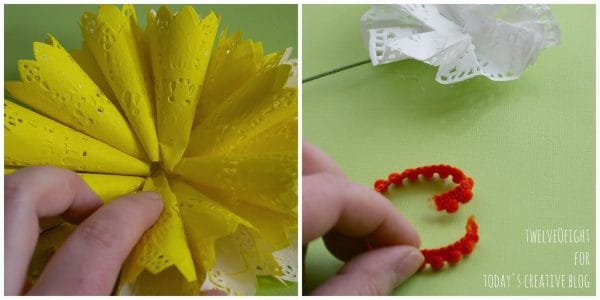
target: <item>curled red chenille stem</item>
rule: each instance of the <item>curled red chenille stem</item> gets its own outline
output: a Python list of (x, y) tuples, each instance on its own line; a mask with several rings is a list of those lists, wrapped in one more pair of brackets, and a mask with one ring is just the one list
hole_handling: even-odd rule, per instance
[[(418, 180), (420, 176), (428, 180), (432, 178), (436, 172), (442, 180), (452, 175), (452, 180), (456, 185), (454, 188), (442, 194), (433, 196), (438, 212), (444, 210), (449, 213), (453, 213), (457, 211), (460, 203), (463, 204), (467, 203), (473, 198), (472, 189), (474, 185), (472, 178), (466, 176), (460, 169), (447, 165), (433, 165), (411, 169), (407, 169), (400, 173), (393, 172), (389, 175), (387, 180), (383, 179), (376, 180), (374, 186), (376, 191), (383, 193), (387, 192), (390, 185), (401, 186), (406, 179), (413, 182)], [(425, 259), (419, 270), (423, 270), (428, 263), (433, 270), (439, 270), (443, 268), (446, 261), (451, 265), (458, 263), (463, 257), (471, 253), (479, 239), (478, 231), (478, 227), (472, 215), (467, 222), (465, 235), (459, 240), (445, 247), (433, 249), (423, 249), (421, 251)]]
[(463, 204), (467, 203), (471, 200), (473, 195), (471, 191), (474, 185), (474, 181), (463, 173), (460, 169), (447, 165), (433, 165), (411, 169), (407, 169), (400, 173), (393, 172), (389, 175), (387, 180), (383, 179), (376, 180), (374, 186), (376, 191), (383, 193), (387, 192), (390, 185), (393, 184), (400, 187), (406, 179), (413, 182), (418, 180), (420, 175), (427, 180), (431, 179), (436, 172), (442, 180), (452, 175), (452, 181), (457, 184), (454, 188), (442, 194), (434, 195), (433, 198), (438, 211), (445, 210), (449, 213), (453, 213), (457, 211), (460, 203)]
[(473, 216), (471, 216), (467, 222), (465, 235), (457, 241), (451, 244), (441, 248), (431, 249), (422, 249), (421, 252), (425, 258), (420, 270), (423, 270), (428, 263), (433, 270), (438, 270), (444, 267), (444, 262), (448, 262), (448, 264), (453, 265), (459, 262), (463, 256), (470, 255), (479, 239), (478, 231), (478, 227)]

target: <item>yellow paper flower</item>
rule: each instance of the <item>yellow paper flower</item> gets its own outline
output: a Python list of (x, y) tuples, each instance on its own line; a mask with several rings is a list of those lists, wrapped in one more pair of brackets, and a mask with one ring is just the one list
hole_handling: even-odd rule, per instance
[[(105, 203), (123, 195), (140, 190), (157, 191), (162, 195), (165, 207), (157, 223), (146, 232), (125, 263), (119, 281), (119, 293), (148, 294), (196, 294), (202, 289), (218, 288), (232, 294), (254, 294), (257, 275), (275, 276), (283, 280), (296, 281), (297, 183), (297, 94), (294, 62), (288, 59), (289, 50), (263, 55), (262, 45), (243, 38), (239, 32), (229, 36), (225, 30), (215, 41), (219, 19), (214, 13), (200, 19), (192, 7), (185, 7), (175, 14), (163, 5), (157, 13), (149, 11), (147, 30), (140, 29), (133, 6), (102, 5), (97, 14), (85, 13), (80, 21), (84, 40), (81, 50), (68, 53), (52, 35), (46, 43), (33, 43), (35, 59), (18, 61), (21, 82), (6, 82), (6, 88), (12, 96), (30, 108), (5, 100), (5, 174), (29, 165), (50, 165), (76, 170)], [(42, 234), (30, 270), (30, 278), (34, 279), (74, 226), (64, 223)]]

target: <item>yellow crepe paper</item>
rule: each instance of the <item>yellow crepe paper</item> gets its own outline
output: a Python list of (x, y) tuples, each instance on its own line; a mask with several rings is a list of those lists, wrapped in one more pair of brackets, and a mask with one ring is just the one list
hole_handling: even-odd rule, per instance
[[(150, 12), (148, 28), (144, 33), (138, 25), (133, 7), (101, 5), (98, 14), (84, 13), (81, 26), (84, 38), (82, 49), (71, 51), (72, 58), (52, 37), (48, 44), (35, 43), (36, 60), (19, 63), (23, 82), (10, 83), (9, 93), (48, 117), (5, 100), (5, 163), (9, 170), (30, 165), (51, 165), (76, 170), (105, 203), (140, 189), (161, 193), (165, 208), (157, 223), (145, 233), (124, 264), (117, 288), (119, 294), (154, 295), (196, 295), (203, 289), (220, 289), (232, 295), (255, 293), (256, 276), (265, 275), (296, 281), (297, 183), (297, 92), (293, 78), (293, 66), (286, 61), (286, 51), (263, 55), (262, 45), (242, 38), (240, 33), (221, 33), (213, 50), (219, 19), (213, 12), (203, 18), (198, 17), (192, 8), (186, 7), (173, 15), (165, 6), (156, 13)], [(62, 224), (43, 233), (35, 253), (31, 269), (38, 273), (74, 225)], [(26, 69), (24, 63), (38, 65), (52, 92), (46, 91)], [(85, 118), (93, 118), (94, 126), (78, 125), (79, 110)], [(53, 97), (55, 90), (68, 96), (63, 103)], [(104, 109), (101, 115), (96, 115), (99, 98)], [(79, 101), (82, 97), (97, 96), (94, 101)], [(52, 107), (55, 102), (63, 106)]]

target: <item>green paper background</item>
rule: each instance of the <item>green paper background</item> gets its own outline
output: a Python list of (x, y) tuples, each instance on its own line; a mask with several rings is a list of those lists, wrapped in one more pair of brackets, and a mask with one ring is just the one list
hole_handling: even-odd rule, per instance
[[(480, 241), (472, 255), (454, 267), (435, 273), (428, 271), (418, 274), (393, 291), (399, 295), (595, 295), (595, 7), (590, 5), (550, 6), (563, 34), (561, 46), (544, 50), (518, 81), (496, 82), (480, 77), (451, 85), (441, 85), (434, 80), (437, 69), (423, 63), (409, 60), (380, 66), (364, 65), (303, 84), (303, 137), (320, 147), (339, 163), (351, 180), (371, 186), (375, 179), (384, 178), (391, 172), (424, 165), (443, 163), (458, 166), (475, 179), (474, 200), (453, 215), (436, 212), (426, 199), (444, 189), (443, 184), (417, 184), (392, 191), (388, 197), (420, 232), (423, 247), (435, 247), (454, 241), (464, 234), (464, 226), (468, 215), (475, 215), (480, 226)], [(365, 5), (303, 5), (303, 78), (369, 58), (360, 36), (359, 17), (370, 8)], [(514, 274), (588, 274), (591, 287), (581, 289), (518, 289), (514, 276), (511, 288), (485, 288), (483, 274)], [(334, 274), (342, 264), (327, 252), (320, 240), (310, 244), (305, 263), (304, 294)], [(566, 244), (532, 245), (525, 242), (525, 229), (550, 229), (560, 227), (590, 229), (591, 243), (576, 245)], [(574, 267), (575, 251), (590, 252), (591, 265)]]
[[(56, 37), (65, 49), (80, 49), (82, 41), (81, 32), (79, 26), (80, 19), (85, 11), (97, 11), (98, 5), (4, 5), (5, 11), (5, 66), (5, 80), (18, 80), (17, 59), (32, 59), (32, 41), (45, 41), (48, 33)], [(229, 34), (238, 31), (242, 32), (244, 37), (263, 42), (265, 53), (277, 51), (293, 46), (291, 57), (297, 57), (297, 5), (206, 5), (192, 5), (200, 16), (205, 16), (212, 10), (221, 18), (218, 33), (227, 27)], [(139, 23), (142, 29), (146, 28), (146, 13), (150, 9), (157, 11), (160, 5), (135, 5)], [(177, 10), (184, 5), (168, 5), (173, 12)]]
[[(17, 59), (33, 59), (32, 46), (33, 41), (45, 41), (49, 32), (67, 49), (81, 48), (82, 40), (79, 23), (82, 14), (86, 11), (97, 11), (98, 5), (4, 5), (4, 41), (5, 45), (4, 68), (5, 80), (18, 80)], [(291, 57), (297, 57), (297, 5), (192, 5), (200, 16), (206, 16), (211, 10), (221, 17), (218, 33), (227, 27), (230, 34), (236, 31), (242, 32), (244, 37), (263, 42), (265, 53), (277, 51), (293, 46)], [(297, 295), (298, 283), (290, 283), (286, 286), (272, 278), (263, 277), (258, 280), (257, 295)], [(145, 30), (146, 20), (146, 12), (150, 9), (158, 10), (159, 5), (135, 5), (139, 23)], [(178, 10), (183, 5), (168, 5), (172, 11)]]

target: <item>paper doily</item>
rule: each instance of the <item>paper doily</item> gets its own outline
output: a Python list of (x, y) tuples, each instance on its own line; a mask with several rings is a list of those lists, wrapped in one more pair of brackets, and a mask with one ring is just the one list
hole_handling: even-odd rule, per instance
[(375, 5), (361, 17), (361, 31), (373, 65), (383, 64), (406, 59), (416, 59), (439, 68), (435, 79), (442, 84), (456, 83), (480, 75), (496, 81), (505, 81), (517, 79), (529, 65), (533, 64), (541, 50), (560, 44), (560, 31), (549, 8), (543, 5)]

